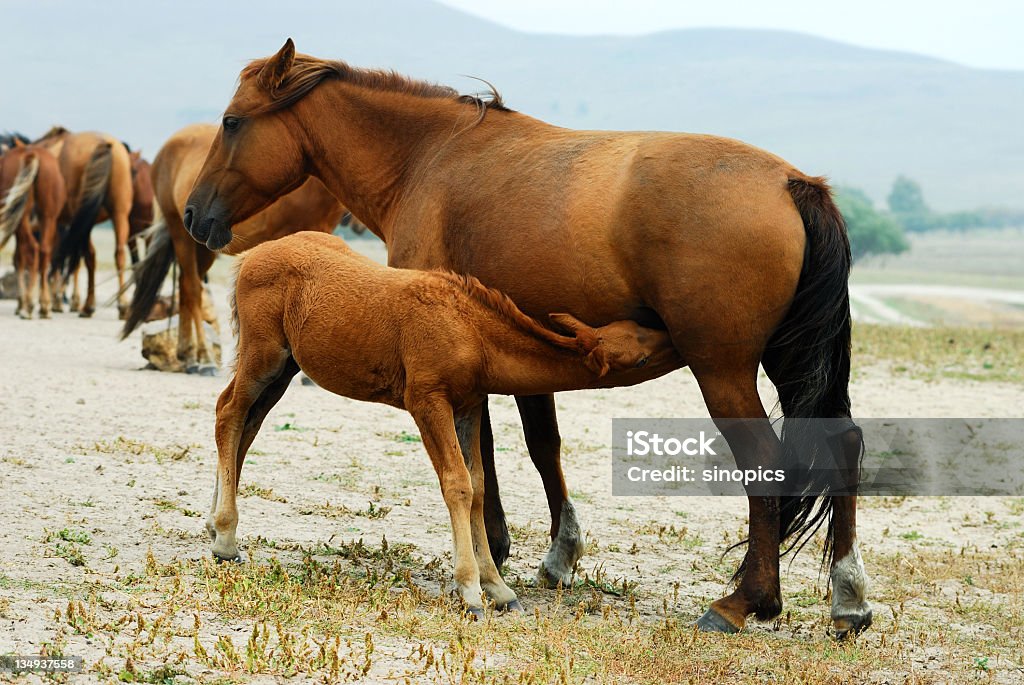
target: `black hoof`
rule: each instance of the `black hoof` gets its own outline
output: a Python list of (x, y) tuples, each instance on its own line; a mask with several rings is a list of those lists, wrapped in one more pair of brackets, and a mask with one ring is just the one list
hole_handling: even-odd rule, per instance
[(212, 555), (215, 561), (219, 564), (224, 563), (228, 563), (241, 564), (243, 561), (241, 554), (237, 554), (233, 557), (229, 558), (222, 557), (214, 553)]
[(307, 376), (303, 374), (300, 379), (301, 385), (306, 386), (311, 386), (316, 387), (316, 383), (312, 379)]
[(521, 613), (525, 613), (525, 609), (518, 598), (513, 600), (500, 609), (506, 612)]
[(696, 625), (701, 632), (714, 632), (730, 634), (738, 633), (741, 630), (735, 626), (711, 608), (710, 608), (697, 620)]
[(869, 609), (865, 614), (848, 614), (833, 617), (833, 623), (835, 628), (836, 640), (842, 640), (854, 636), (868, 629), (873, 624), (873, 612)]
[(185, 373), (192, 375), (198, 374), (200, 368), (197, 363), (193, 363), (185, 366)]
[(219, 370), (217, 366), (212, 364), (204, 364), (198, 366), (198, 374), (201, 376), (214, 377), (219, 375)]
[(79, 312), (79, 318), (90, 318), (94, 315), (94, 310), (90, 309), (84, 309)]
[(466, 614), (471, 620), (478, 621), (483, 621), (485, 613), (483, 608), (473, 607), (466, 607)]

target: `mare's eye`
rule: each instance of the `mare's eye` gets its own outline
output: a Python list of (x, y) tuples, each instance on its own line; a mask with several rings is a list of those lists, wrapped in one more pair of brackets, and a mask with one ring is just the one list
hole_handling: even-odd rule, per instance
[(242, 121), (237, 117), (231, 116), (225, 116), (222, 122), (224, 129), (228, 131), (233, 131), (237, 129)]
[(637, 368), (641, 368), (647, 365), (648, 362), (650, 357), (644, 356), (636, 363), (635, 367)]

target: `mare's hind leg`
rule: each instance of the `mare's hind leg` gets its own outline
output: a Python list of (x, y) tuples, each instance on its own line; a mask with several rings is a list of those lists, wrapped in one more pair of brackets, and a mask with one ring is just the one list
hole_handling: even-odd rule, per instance
[[(87, 274), (87, 289), (85, 302), (78, 314), (81, 317), (91, 317), (95, 311), (95, 289), (96, 267), (96, 253), (95, 248), (90, 238), (84, 258)], [(76, 278), (76, 288), (77, 286), (77, 276)]]
[(466, 465), (470, 470), (473, 492), (471, 519), (473, 546), (480, 577), (480, 583), (483, 590), (499, 609), (522, 610), (522, 606), (519, 602), (514, 591), (505, 584), (491, 556), (483, 514), (485, 486), (481, 460), (480, 441), (482, 405), (479, 405), (466, 413), (455, 417), (455, 426), (461, 452)]
[[(831, 618), (838, 638), (857, 633), (871, 626), (873, 618), (872, 610), (866, 598), (869, 582), (857, 544), (856, 533), (856, 513), (857, 499), (855, 495), (833, 497), (833, 557), (830, 575), (832, 586)], [(858, 430), (847, 430), (838, 438), (846, 465), (845, 481), (848, 492), (855, 492), (858, 485), (861, 448), (861, 436)]]
[[(779, 576), (779, 540), (780, 497), (748, 497), (749, 510), (748, 543), (744, 569), (737, 588), (730, 595), (714, 601), (697, 623), (701, 631), (736, 632), (745, 628), (747, 616), (754, 614), (761, 620), (768, 620), (782, 612), (782, 600)], [(756, 383), (757, 361), (749, 366), (728, 372), (694, 371), (709, 411), (731, 448), (739, 469), (771, 469), (781, 461), (781, 445), (771, 426), (757, 392)], [(749, 420), (738, 423), (729, 422), (732, 418)]]
[(407, 390), (405, 404), (420, 430), (424, 445), (438, 476), (443, 497), (448, 508), (451, 520), (455, 563), (454, 576), (457, 592), (469, 611), (475, 616), (482, 617), (483, 609), (480, 573), (473, 547), (471, 516), (474, 492), (469, 470), (463, 461), (455, 428), (452, 407), (445, 401), (430, 397), (428, 393), (418, 394)]
[(218, 457), (213, 510), (207, 524), (207, 529), (213, 539), (212, 551), (215, 558), (222, 560), (240, 560), (236, 536), (238, 518), (236, 499), (240, 473), (244, 458), (267, 414), (282, 396), (298, 368), (288, 351), (276, 342), (259, 340), (240, 349), (238, 368), (234, 377), (220, 396), (217, 407), (216, 434)]
[(19, 293), (19, 304), (16, 312), (22, 319), (31, 319), (33, 311), (34, 289), (34, 277), (38, 267), (39, 249), (38, 243), (34, 236), (29, 223), (28, 216), (24, 216), (16, 232), (17, 277)]
[(561, 443), (553, 394), (516, 398), (524, 428), (524, 434), (529, 454), (542, 480), (546, 495), (551, 521), (550, 535), (552, 542), (537, 571), (537, 579), (542, 586), (555, 587), (560, 583), (567, 588), (570, 584), (576, 563), (583, 556), (585, 549), (585, 538), (578, 520), (575, 508), (568, 495), (560, 460)]

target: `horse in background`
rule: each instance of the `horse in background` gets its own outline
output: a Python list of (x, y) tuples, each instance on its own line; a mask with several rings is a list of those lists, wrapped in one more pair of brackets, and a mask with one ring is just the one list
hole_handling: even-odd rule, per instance
[(456, 432), (457, 416), (478, 415), (487, 393), (532, 394), (641, 382), (681, 365), (666, 331), (646, 329), (631, 321), (619, 321), (594, 329), (565, 313), (550, 316), (574, 335), (555, 333), (521, 312), (510, 299), (473, 278), (447, 272), (398, 269), (382, 266), (351, 250), (340, 238), (319, 233), (303, 232), (255, 247), (240, 259), (232, 308), (238, 331), (236, 372), (217, 402), (216, 439), (219, 457), (213, 506), (207, 525), (216, 559), (238, 560), (236, 495), (241, 467), (266, 415), (281, 398), (297, 370), (305, 371), (320, 387), (343, 397), (406, 409), (414, 419), (437, 475), (450, 516), (454, 545), (454, 577), (459, 597), (474, 616), (483, 617), (482, 592), (500, 609), (523, 611), (515, 592), (504, 583), (490, 554), (483, 517), (483, 477), (478, 433)]
[(39, 318), (49, 318), (52, 300), (48, 273), (58, 231), (58, 221), (65, 208), (67, 195), (64, 181), (56, 157), (45, 148), (37, 145), (26, 145), (16, 138), (11, 149), (0, 158), (0, 249), (14, 235), (16, 242), (14, 263), (18, 281), (19, 299), (16, 313), (26, 320), (32, 317), (38, 284)]
[[(215, 125), (197, 124), (183, 128), (171, 136), (156, 155), (152, 165), (152, 182), (156, 204), (157, 219), (151, 230), (146, 257), (137, 266), (132, 279), (135, 287), (122, 333), (122, 340), (146, 321), (158, 300), (161, 287), (173, 263), (178, 265), (178, 304), (179, 322), (177, 355), (189, 372), (214, 373), (213, 358), (203, 327), (202, 282), (217, 256), (216, 252), (197, 242), (186, 232), (182, 219), (185, 203), (217, 133)], [(230, 255), (238, 253), (258, 244), (302, 230), (331, 232), (346, 210), (320, 182), (311, 179), (273, 205), (238, 226), (230, 244), (219, 246), (218, 251)]]
[(19, 142), (27, 146), (31, 142), (29, 138), (18, 132), (5, 132), (0, 135), (0, 156), (12, 148)]
[[(54, 127), (36, 142), (51, 151), (58, 159), (68, 192), (67, 225), (54, 258), (53, 270), (59, 275), (59, 292), (63, 292), (63, 284), (84, 259), (88, 275), (87, 294), (79, 312), (80, 316), (89, 317), (95, 312), (95, 253), (90, 240), (91, 232), (95, 224), (111, 219), (115, 233), (115, 261), (120, 289), (118, 297), (119, 314), (123, 317), (128, 306), (124, 290), (129, 222), (133, 194), (130, 156), (124, 145), (116, 138), (108, 134), (95, 132), (73, 133), (62, 127)], [(60, 310), (58, 300), (54, 308)]]
[(141, 156), (141, 151), (137, 150), (133, 151), (124, 144), (129, 151), (132, 169), (133, 197), (131, 209), (129, 215), (129, 238), (128, 245), (132, 266), (137, 265), (140, 259), (139, 252), (139, 241), (143, 238), (142, 234), (154, 221), (154, 193), (152, 183), (151, 164)]

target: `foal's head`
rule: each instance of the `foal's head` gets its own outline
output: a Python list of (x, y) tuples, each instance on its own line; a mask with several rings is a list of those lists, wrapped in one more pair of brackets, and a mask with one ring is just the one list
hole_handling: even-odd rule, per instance
[(574, 333), (582, 348), (587, 353), (586, 362), (589, 368), (600, 376), (612, 372), (644, 367), (650, 363), (657, 366), (665, 363), (676, 354), (667, 331), (646, 328), (631, 320), (616, 321), (598, 328), (591, 327), (569, 314), (555, 313), (549, 316), (558, 325)]

